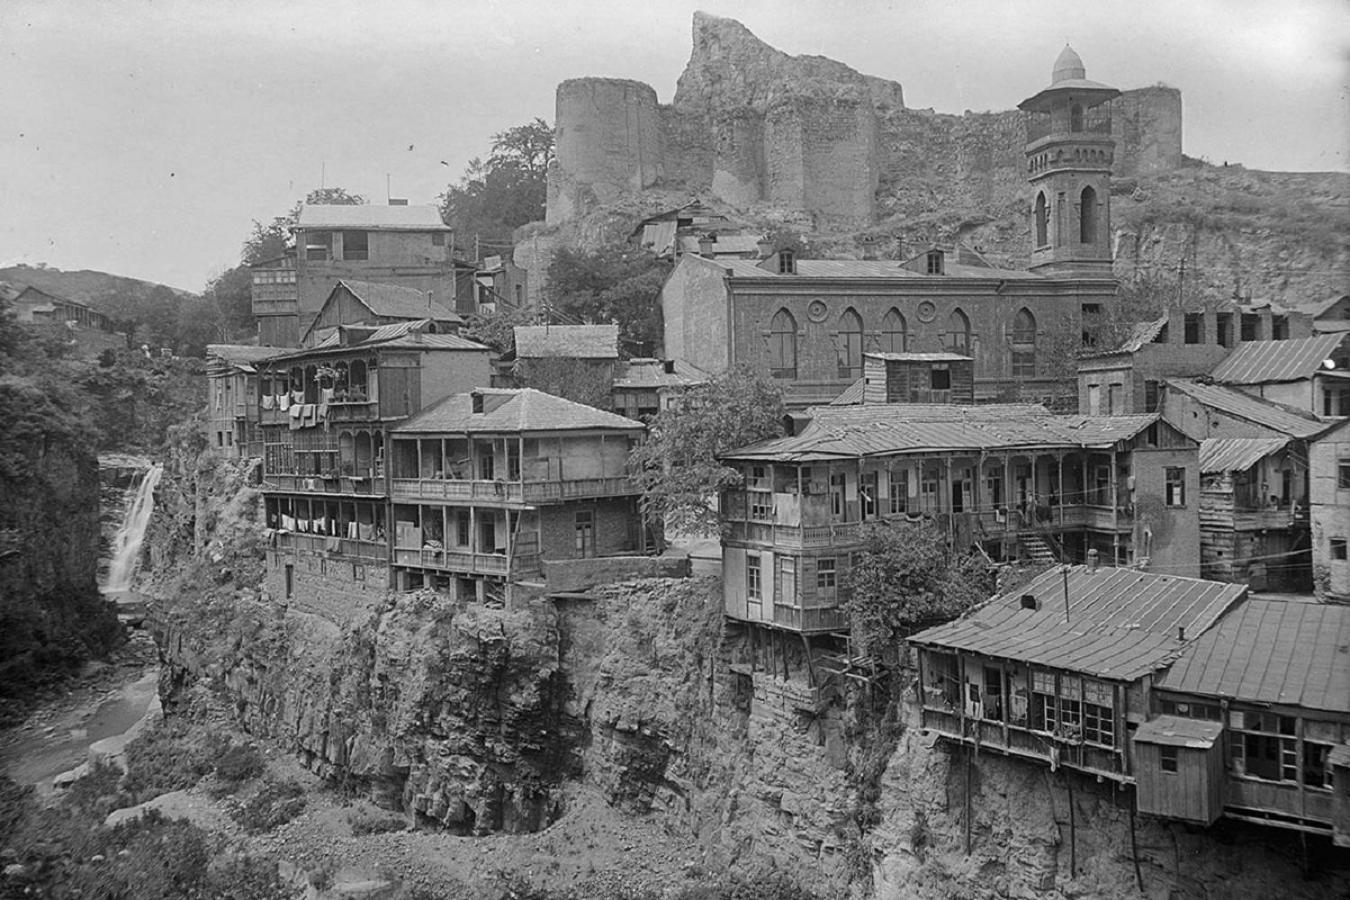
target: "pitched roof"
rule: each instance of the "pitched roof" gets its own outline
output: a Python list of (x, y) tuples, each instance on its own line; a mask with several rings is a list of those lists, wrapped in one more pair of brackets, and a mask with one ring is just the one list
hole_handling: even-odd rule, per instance
[(973, 357), (966, 355), (948, 352), (891, 352), (869, 351), (862, 354), (866, 358), (873, 358), (892, 361), (932, 362), (971, 361)]
[(249, 345), (219, 344), (207, 344), (206, 349), (207, 371), (208, 376), (221, 376), (236, 368), (242, 371), (251, 372), (255, 371), (253, 363), (278, 356), (285, 352), (283, 348)]
[(1251, 599), (1194, 642), (1156, 683), (1156, 688), (1246, 701), (1294, 705), (1312, 709), (1350, 712), (1350, 606), (1287, 601)]
[(724, 269), (731, 278), (776, 278), (793, 279), (822, 278), (883, 278), (910, 279), (947, 278), (980, 278), (993, 280), (1030, 279), (1040, 280), (1043, 276), (1027, 271), (990, 268), (947, 262), (945, 276), (929, 275), (904, 268), (900, 262), (892, 260), (836, 260), (804, 259), (799, 257), (795, 260), (796, 272), (791, 274), (781, 274), (774, 270), (761, 267), (758, 261), (733, 258), (704, 259), (708, 263)]
[(941, 405), (937, 404), (822, 405), (809, 410), (810, 421), (800, 433), (772, 439), (725, 453), (727, 459), (790, 459), (797, 460), (865, 457), (924, 450), (988, 450), (1030, 447), (1104, 447), (1132, 437), (1157, 420), (1157, 414), (1126, 416), (1052, 415), (1043, 405), (1027, 404)]
[[(645, 358), (635, 358), (620, 363), (616, 371), (613, 383), (613, 388), (648, 388), (689, 386), (705, 383), (711, 380), (711, 375), (684, 360), (665, 360)], [(667, 372), (667, 363), (671, 364), (674, 372)]]
[(340, 279), (333, 289), (334, 293), (344, 287), (377, 316), (387, 318), (399, 318), (412, 320), (431, 319), (462, 324), (464, 320), (443, 305), (429, 299), (427, 294), (417, 289), (400, 285), (369, 282), (351, 279)]
[(428, 332), (434, 323), (430, 318), (417, 321), (407, 321), (376, 327), (362, 340), (357, 343), (342, 344), (342, 328), (329, 335), (313, 348), (290, 352), (285, 355), (273, 357), (273, 361), (291, 361), (317, 355), (329, 355), (369, 348), (435, 350), (462, 350), (492, 352), (491, 348), (455, 334), (438, 334)]
[[(1247, 594), (1247, 586), (1107, 567), (1092, 572), (1083, 566), (1073, 566), (1067, 572), (1067, 623), (1064, 569), (1055, 566), (1024, 587), (991, 600), (956, 621), (925, 630), (909, 639), (914, 643), (964, 651), (1130, 682), (1173, 661), (1190, 642), (1211, 628), (1222, 615)], [(1023, 597), (1034, 597), (1034, 608), (1025, 608)]]
[(1230, 438), (1208, 439), (1201, 441), (1199, 453), (1199, 466), (1201, 473), (1212, 473), (1230, 471), (1244, 471), (1266, 456), (1283, 448), (1289, 443), (1290, 437), (1278, 438)]
[(1317, 419), (1310, 414), (1256, 397), (1240, 390), (1183, 379), (1167, 379), (1167, 388), (1185, 394), (1203, 405), (1274, 431), (1303, 439), (1319, 434), (1327, 429), (1328, 424)]
[[(444, 433), (458, 434), (471, 432), (476, 434), (605, 429), (630, 431), (644, 429), (643, 423), (533, 389), (521, 389), (487, 389), (451, 396), (427, 408), (395, 429), (395, 433), (439, 434)], [(482, 397), (484, 412), (474, 413), (474, 395)]]
[(433, 205), (384, 206), (371, 204), (349, 205), (307, 205), (302, 207), (297, 225), (298, 229), (332, 229), (345, 228), (383, 230), (435, 231), (447, 232), (451, 230), (442, 220), (439, 209)]
[(1345, 336), (1338, 333), (1291, 340), (1249, 342), (1241, 345), (1211, 372), (1211, 379), (1222, 383), (1251, 384), (1275, 381), (1292, 381), (1311, 377), (1322, 367), (1322, 363), (1337, 350)]
[(1169, 715), (1163, 715), (1142, 724), (1136, 730), (1133, 737), (1134, 742), (1203, 749), (1207, 749), (1213, 746), (1222, 733), (1224, 723)]
[(618, 359), (618, 325), (560, 325), (514, 326), (515, 352), (518, 359), (554, 357), (570, 357), (584, 359)]
[(850, 406), (863, 404), (865, 397), (866, 377), (859, 377), (834, 399), (829, 402), (829, 406)]

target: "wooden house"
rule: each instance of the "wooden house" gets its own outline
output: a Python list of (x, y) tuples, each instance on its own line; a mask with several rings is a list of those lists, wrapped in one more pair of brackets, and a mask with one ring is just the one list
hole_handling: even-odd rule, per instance
[(433, 585), (479, 599), (504, 596), (512, 583), (544, 581), (549, 561), (644, 554), (649, 547), (637, 504), (639, 489), (628, 477), (627, 456), (643, 431), (642, 423), (530, 389), (484, 389), (451, 396), (392, 430), (391, 487), (395, 578), (400, 587)]
[(1137, 759), (1131, 748), (1130, 732), (1150, 719), (1149, 685), (1179, 652), (1207, 631), (1246, 596), (1246, 587), (1116, 568), (1075, 566), (1047, 571), (1024, 587), (993, 599), (962, 618), (918, 633), (908, 640), (918, 651), (922, 725), (951, 741), (1122, 782), (1134, 781)]
[(241, 458), (258, 458), (262, 456), (262, 437), (260, 428), (259, 383), (256, 366), (263, 361), (282, 352), (276, 348), (263, 346), (212, 344), (206, 347), (207, 400), (206, 433), (208, 445), (218, 454)]
[(1136, 774), (1136, 799), (1138, 812), (1210, 826), (1223, 812), (1224, 758), (1221, 723), (1167, 715), (1162, 715), (1137, 726), (1133, 739)]
[(302, 346), (315, 346), (344, 326), (362, 326), (373, 327), (425, 320), (430, 320), (434, 333), (454, 335), (465, 322), (461, 317), (433, 299), (432, 295), (413, 288), (394, 284), (381, 284), (346, 278), (338, 281), (301, 339)]
[(671, 406), (672, 402), (690, 388), (710, 381), (711, 377), (684, 361), (647, 358), (634, 358), (616, 363), (611, 391), (612, 408), (615, 413), (645, 422)]
[(1215, 383), (1229, 385), (1243, 392), (1315, 414), (1332, 416), (1350, 414), (1350, 340), (1350, 334), (1339, 332), (1296, 339), (1248, 343), (1240, 346), (1208, 375)]
[(1153, 415), (1126, 417), (1055, 416), (1039, 405), (865, 405), (814, 407), (794, 433), (724, 454), (726, 463), (743, 473), (743, 485), (721, 494), (721, 514), (727, 525), (723, 549), (725, 612), (730, 618), (810, 634), (845, 629), (840, 607), (851, 555), (862, 546), (864, 524), (875, 520), (936, 522), (959, 548), (979, 547), (994, 559), (1035, 556), (1085, 562), (1091, 549), (1110, 562), (1150, 565), (1181, 574), (1198, 574), (1197, 445)]
[(280, 257), (259, 261), (250, 265), (251, 285), (251, 311), (258, 324), (259, 343), (265, 346), (292, 347), (299, 345), (299, 306), (296, 261), (294, 250)]

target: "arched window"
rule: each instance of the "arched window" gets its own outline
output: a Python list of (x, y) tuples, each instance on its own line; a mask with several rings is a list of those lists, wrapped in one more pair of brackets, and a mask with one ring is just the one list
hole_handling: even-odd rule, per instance
[(844, 312), (839, 321), (839, 333), (837, 346), (838, 368), (838, 377), (852, 379), (860, 377), (862, 373), (862, 351), (863, 331), (861, 317), (851, 308)]
[(1014, 319), (1012, 335), (1012, 376), (1017, 377), (1036, 377), (1036, 321), (1034, 315), (1025, 307), (1018, 311)]
[(1081, 105), (1077, 104), (1073, 104), (1070, 109), (1070, 132), (1081, 132), (1083, 129), (1083, 109)]
[(908, 346), (907, 323), (905, 317), (895, 308), (891, 308), (883, 318), (880, 347), (883, 352), (900, 353), (907, 352)]
[(797, 375), (797, 327), (794, 317), (785, 309), (780, 309), (772, 319), (769, 338), (769, 365), (771, 377), (795, 379)]
[(972, 338), (970, 320), (958, 306), (949, 316), (945, 344), (950, 351), (969, 356), (972, 346)]
[(1080, 242), (1086, 244), (1096, 243), (1097, 233), (1098, 205), (1096, 191), (1089, 186), (1084, 188), (1081, 194), (1080, 215)]
[(1034, 218), (1035, 222), (1035, 243), (1037, 247), (1042, 247), (1048, 244), (1048, 212), (1046, 198), (1044, 192), (1038, 192), (1035, 204)]

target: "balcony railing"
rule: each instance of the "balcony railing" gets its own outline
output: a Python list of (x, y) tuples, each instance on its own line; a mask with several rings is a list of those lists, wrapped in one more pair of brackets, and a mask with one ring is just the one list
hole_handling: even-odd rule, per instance
[(774, 603), (773, 618), (775, 624), (803, 633), (831, 632), (847, 630), (848, 624), (846, 615), (839, 608), (800, 608), (784, 604)]
[(536, 552), (518, 552), (513, 555), (479, 552), (461, 548), (438, 549), (424, 548), (394, 548), (394, 563), (398, 565), (470, 575), (492, 575), (504, 577), (519, 577), (538, 574), (540, 570), (540, 555)]
[(386, 563), (388, 554), (386, 545), (382, 542), (291, 532), (279, 532), (276, 536), (276, 548), (285, 550), (318, 555), (337, 556), (367, 563)]
[(1278, 506), (1257, 508), (1236, 508), (1233, 515), (1234, 528), (1239, 531), (1300, 528), (1309, 528), (1309, 509), (1305, 506)]
[(332, 477), (269, 472), (264, 474), (263, 485), (264, 490), (304, 493), (373, 496), (384, 496), (384, 478), (377, 476), (348, 476)]
[(628, 477), (566, 480), (558, 482), (526, 482), (474, 480), (422, 479), (394, 478), (391, 484), (391, 492), (394, 499), (404, 501), (470, 501), (514, 503), (552, 503), (575, 499), (634, 495), (640, 490)]

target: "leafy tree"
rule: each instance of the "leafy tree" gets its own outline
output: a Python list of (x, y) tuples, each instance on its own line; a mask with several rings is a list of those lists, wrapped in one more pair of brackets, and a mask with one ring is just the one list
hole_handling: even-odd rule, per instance
[(537, 315), (531, 311), (512, 308), (501, 303), (493, 313), (474, 313), (469, 316), (461, 334), (470, 339), (491, 347), (501, 354), (508, 354), (514, 351), (514, 328), (519, 325), (537, 324)]
[(672, 266), (671, 261), (659, 259), (648, 250), (639, 250), (624, 244), (605, 247), (592, 252), (563, 248), (555, 253), (548, 270), (547, 288), (552, 306), (566, 314), (585, 321), (602, 323), (613, 322), (619, 324), (622, 353), (626, 356), (652, 355), (661, 338), (662, 328), (660, 293)]
[(629, 469), (642, 489), (642, 509), (649, 519), (682, 531), (709, 533), (720, 528), (720, 518), (715, 505), (717, 493), (741, 483), (740, 472), (717, 459), (721, 454), (781, 434), (784, 409), (780, 388), (771, 380), (741, 366), (687, 391), (675, 405), (659, 413), (651, 423), (649, 438), (631, 453)]
[(971, 554), (961, 554), (950, 548), (942, 531), (931, 523), (914, 523), (882, 520), (869, 523), (863, 528), (863, 545), (852, 568), (844, 578), (845, 598), (841, 605), (851, 622), (851, 633), (865, 654), (874, 653), (894, 640), (927, 626), (957, 617), (988, 596), (994, 587), (992, 572), (983, 560)]
[(495, 244), (508, 245), (516, 227), (543, 219), (547, 195), (547, 171), (554, 152), (554, 131), (545, 120), (537, 118), (532, 122), (507, 129), (492, 136), (491, 151), (486, 161), (479, 158), (472, 159), (458, 185), (450, 185), (440, 197), (442, 216), (466, 244), (475, 237)]

